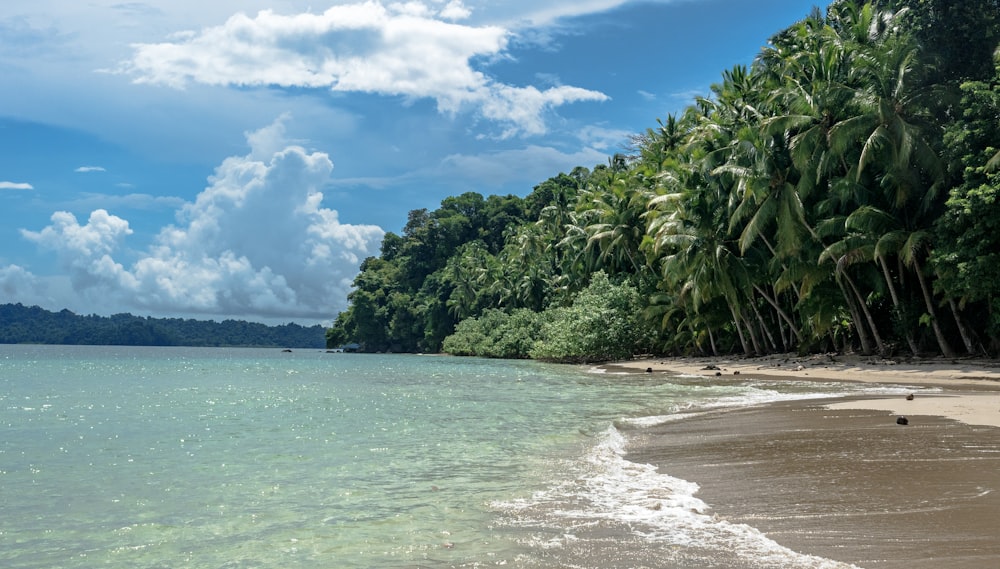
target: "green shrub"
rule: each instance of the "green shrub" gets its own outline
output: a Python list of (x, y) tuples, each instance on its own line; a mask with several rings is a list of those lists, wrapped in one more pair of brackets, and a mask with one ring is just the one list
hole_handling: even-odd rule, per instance
[(480, 317), (463, 320), (456, 327), (455, 333), (444, 339), (443, 348), (445, 352), (455, 355), (468, 355), (495, 358), (517, 359), (529, 357), (529, 351), (537, 340), (541, 327), (541, 315), (527, 309), (517, 309), (509, 313), (496, 309), (487, 309)]
[(541, 330), (541, 337), (530, 352), (531, 357), (539, 360), (572, 363), (606, 361), (628, 359), (635, 353), (646, 350), (650, 344), (651, 334), (641, 319), (642, 301), (637, 290), (628, 284), (613, 285), (604, 272), (595, 274), (590, 285), (577, 296), (571, 306), (550, 309)]

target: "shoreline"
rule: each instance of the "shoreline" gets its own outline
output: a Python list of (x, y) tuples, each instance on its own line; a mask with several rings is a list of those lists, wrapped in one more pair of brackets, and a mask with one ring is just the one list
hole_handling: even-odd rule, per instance
[(1000, 427), (1000, 361), (980, 359), (961, 359), (947, 360), (939, 358), (903, 361), (852, 355), (827, 355), (799, 356), (792, 353), (755, 358), (717, 357), (647, 358), (606, 364), (600, 367), (609, 371), (621, 370), (630, 372), (675, 373), (712, 379), (716, 377), (739, 375), (748, 379), (765, 377), (794, 379), (800, 381), (822, 381), (855, 382), (912, 386), (917, 390), (925, 388), (940, 388), (942, 392), (933, 394), (915, 392), (913, 401), (897, 397), (862, 398), (827, 403), (825, 408), (831, 410), (872, 410), (895, 415), (943, 417), (970, 425)]
[[(877, 397), (863, 396), (778, 402), (717, 410), (633, 432), (626, 459), (655, 466), (660, 472), (698, 484), (697, 494), (715, 518), (753, 527), (784, 547), (858, 568), (929, 569), (946, 566), (961, 569), (993, 568), (1000, 559), (1000, 543), (994, 538), (1000, 531), (1000, 415), (1000, 362), (989, 360), (926, 360), (899, 362), (855, 356), (780, 356), (760, 358), (649, 358), (600, 366), (606, 371), (631, 374), (670, 373), (713, 380), (756, 379), (828, 382), (855, 382), (913, 387), (913, 399), (900, 395)], [(896, 424), (898, 414), (909, 418), (907, 426)]]
[(981, 427), (936, 417), (921, 417), (904, 428), (880, 411), (826, 409), (829, 400), (776, 402), (764, 405), (719, 410), (633, 432), (626, 459), (655, 466), (659, 472), (698, 484), (696, 496), (708, 505), (707, 513), (720, 521), (751, 526), (779, 544), (794, 551), (839, 562), (821, 566), (894, 569), (978, 569), (995, 566), (1000, 558), (1000, 516), (1000, 440), (994, 427)]

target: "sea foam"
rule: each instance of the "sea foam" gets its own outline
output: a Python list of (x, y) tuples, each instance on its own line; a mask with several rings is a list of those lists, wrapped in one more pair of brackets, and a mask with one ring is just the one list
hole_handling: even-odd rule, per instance
[(613, 426), (598, 435), (589, 452), (575, 464), (566, 464), (566, 479), (525, 499), (493, 505), (506, 516), (506, 524), (537, 530), (534, 538), (527, 539), (529, 545), (551, 550), (577, 547), (580, 533), (593, 533), (595, 527), (606, 533), (620, 532), (647, 544), (664, 566), (707, 566), (715, 560), (730, 557), (741, 566), (752, 568), (851, 569), (853, 565), (796, 552), (780, 545), (749, 525), (732, 523), (715, 515), (710, 506), (697, 497), (698, 484), (661, 472), (653, 465), (633, 462), (627, 459), (627, 438)]

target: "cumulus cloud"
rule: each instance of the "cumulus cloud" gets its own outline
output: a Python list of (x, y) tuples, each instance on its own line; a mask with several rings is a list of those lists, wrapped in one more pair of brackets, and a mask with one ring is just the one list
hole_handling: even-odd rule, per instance
[(471, 10), (464, 6), (463, 3), (457, 0), (452, 0), (439, 12), (439, 16), (442, 18), (454, 21), (468, 19), (471, 15)]
[(0, 181), (0, 190), (33, 190), (34, 188), (31, 184), (27, 183), (22, 183), (7, 181)]
[(284, 16), (265, 9), (252, 18), (244, 14), (233, 15), (222, 25), (177, 35), (169, 42), (134, 45), (134, 56), (122, 67), (140, 83), (164, 84), (181, 89), (189, 83), (232, 86), (262, 86), (328, 88), (334, 91), (435, 99), (439, 113), (452, 114), (472, 109), (489, 119), (509, 125), (505, 134), (544, 134), (543, 112), (569, 103), (606, 100), (604, 93), (571, 86), (559, 86), (541, 90), (532, 86), (520, 87), (498, 82), (473, 67), (472, 61), (503, 58), (511, 33), (499, 26), (472, 26), (455, 23), (471, 14), (460, 1), (452, 1), (439, 10), (429, 4), (415, 1), (385, 5), (373, 0), (360, 3), (333, 6), (321, 14), (305, 13)]
[(100, 172), (104, 172), (107, 170), (103, 167), (97, 166), (82, 166), (75, 169), (74, 171), (78, 173), (87, 173)]
[(6, 298), (18, 298), (26, 294), (32, 293), (38, 289), (36, 277), (24, 268), (14, 264), (4, 267), (0, 267), (0, 289), (4, 294)]
[(86, 224), (81, 226), (74, 214), (67, 212), (56, 212), (51, 217), (51, 225), (38, 232), (20, 230), (23, 237), (43, 247), (56, 251), (63, 266), (70, 270), (74, 284), (84, 289), (103, 284), (114, 287), (125, 269), (119, 264), (114, 262), (111, 255), (119, 246), (125, 237), (133, 232), (126, 220), (110, 214), (106, 210), (100, 209), (92, 212)]
[(99, 208), (82, 225), (70, 212), (53, 213), (50, 225), (38, 232), (22, 230), (22, 235), (40, 246), (55, 251), (78, 292), (94, 295), (116, 295), (129, 307), (161, 312), (214, 314), (238, 317), (326, 319), (344, 307), (346, 295), (362, 258), (375, 254), (384, 232), (377, 226), (342, 224), (335, 210), (322, 207), (323, 195), (319, 190), (329, 179), (333, 166), (328, 156), (293, 145), (276, 145), (284, 129), (280, 120), (269, 127), (246, 135), (252, 147), (248, 155), (227, 158), (216, 170), (204, 191), (177, 211), (177, 223), (162, 228), (150, 248), (127, 267), (115, 258), (127, 253), (124, 242), (132, 232), (128, 221)]

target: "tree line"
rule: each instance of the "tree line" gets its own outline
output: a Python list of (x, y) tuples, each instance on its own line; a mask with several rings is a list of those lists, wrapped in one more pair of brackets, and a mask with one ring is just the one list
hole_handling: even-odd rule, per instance
[(326, 336), (329, 346), (355, 341), (368, 351), (420, 351), (581, 361), (626, 357), (635, 353), (696, 354), (850, 351), (879, 355), (996, 354), (1000, 346), (1000, 116), (1000, 1), (892, 0), (865, 3), (839, 0), (774, 35), (750, 65), (725, 70), (710, 94), (634, 137), (629, 149), (590, 169), (581, 167), (546, 180), (525, 197), (466, 194), (445, 199), (436, 211), (413, 210), (401, 235), (387, 233), (379, 256), (364, 260), (348, 304)]
[(0, 304), (0, 344), (34, 343), (40, 344), (159, 346), (226, 347), (272, 347), (325, 348), (325, 328), (319, 325), (306, 327), (293, 323), (275, 326), (236, 320), (225, 320), (221, 322), (173, 318), (156, 318), (119, 314), (108, 317), (93, 315), (78, 315), (68, 310), (53, 312), (36, 306), (26, 307), (21, 304)]

